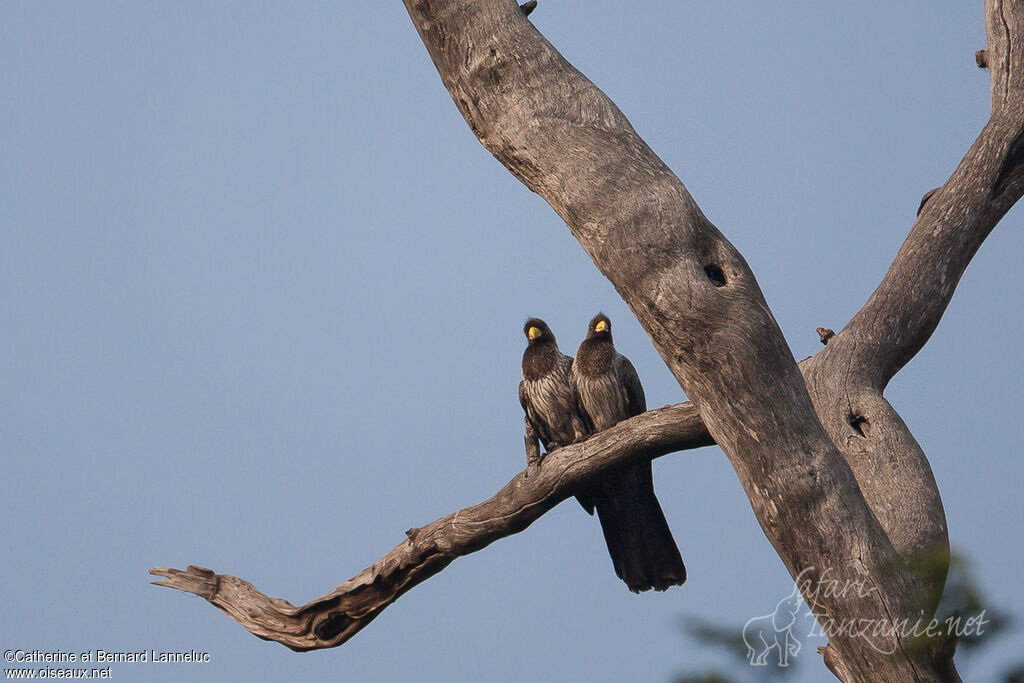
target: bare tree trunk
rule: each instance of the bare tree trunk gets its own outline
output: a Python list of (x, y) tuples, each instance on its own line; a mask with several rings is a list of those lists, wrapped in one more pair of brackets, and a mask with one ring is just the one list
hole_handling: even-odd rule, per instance
[[(478, 138), (513, 174), (552, 205), (605, 276), (616, 286), (693, 402), (640, 415), (586, 442), (555, 452), (540, 469), (521, 473), (491, 499), (416, 530), (379, 562), (325, 596), (300, 608), (267, 597), (242, 580), (191, 567), (185, 572), (157, 568), (158, 583), (203, 595), (254, 633), (300, 650), (336, 646), (350, 637), (400, 595), (459, 556), (521, 529), (612, 464), (716, 442), (729, 457), (762, 527), (830, 637), (825, 662), (842, 681), (959, 680), (952, 659), (953, 643), (943, 639), (920, 641), (904, 632), (920, 619), (930, 620), (940, 596), (948, 562), (948, 539), (943, 509), (928, 462), (909, 430), (882, 395), (887, 382), (922, 347), (938, 323), (967, 264), (987, 234), (1024, 191), (1023, 0), (985, 0), (988, 50), (980, 57), (991, 70), (993, 115), (948, 182), (929, 198), (885, 278), (863, 308), (820, 354), (797, 366), (745, 260), (702, 213), (681, 182), (643, 142), (613, 103), (548, 44), (512, 0), (403, 0), (449, 92)], [(862, 590), (820, 591), (823, 580)]]

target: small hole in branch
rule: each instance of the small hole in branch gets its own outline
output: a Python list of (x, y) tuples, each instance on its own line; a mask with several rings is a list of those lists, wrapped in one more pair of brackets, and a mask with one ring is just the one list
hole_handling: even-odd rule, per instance
[(862, 437), (867, 437), (870, 433), (870, 424), (867, 418), (861, 415), (854, 414), (850, 416), (849, 423), (857, 434)]
[(326, 640), (331, 640), (343, 632), (354, 620), (343, 612), (334, 612), (314, 626), (313, 632), (319, 639)]
[(723, 287), (726, 283), (725, 274), (719, 265), (713, 263), (705, 266), (704, 269), (706, 275), (709, 281), (716, 287)]

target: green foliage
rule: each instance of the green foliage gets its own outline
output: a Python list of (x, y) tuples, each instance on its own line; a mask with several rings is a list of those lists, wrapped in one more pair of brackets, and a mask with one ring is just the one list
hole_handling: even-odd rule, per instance
[[(1012, 630), (1013, 619), (986, 599), (971, 571), (970, 563), (964, 555), (954, 552), (949, 555), (948, 572), (944, 590), (935, 618), (944, 632), (951, 631), (956, 638), (958, 661), (962, 663), (1000, 636)], [(674, 683), (738, 683), (748, 681), (764, 681), (782, 679), (792, 674), (796, 667), (779, 667), (770, 661), (768, 666), (750, 667), (743, 637), (743, 625), (724, 625), (693, 617), (687, 617), (682, 620), (682, 627), (687, 636), (703, 646), (726, 653), (731, 661), (726, 675), (717, 670), (679, 674), (672, 679)], [(1005, 683), (1024, 683), (1024, 662), (1001, 675)], [(946, 569), (946, 555), (944, 551), (927, 561), (936, 563), (932, 571), (940, 572)], [(952, 645), (923, 638), (918, 642), (922, 648)], [(917, 571), (928, 572), (930, 567), (919, 564)]]
[(674, 683), (734, 683), (734, 679), (718, 672), (709, 672), (705, 673), (679, 676), (674, 679)]
[(994, 607), (984, 598), (983, 593), (971, 573), (969, 560), (961, 554), (953, 552), (950, 558), (949, 571), (944, 592), (936, 613), (936, 619), (942, 622), (952, 619), (962, 625), (966, 623), (966, 619), (984, 613), (985, 623), (983, 629), (971, 629), (961, 635), (958, 641), (957, 652), (962, 654), (975, 651), (1006, 631), (1012, 623), (1011, 617)]
[(756, 667), (750, 666), (747, 656), (747, 647), (742, 636), (743, 626), (725, 626), (695, 617), (687, 617), (682, 620), (682, 628), (685, 633), (699, 644), (725, 652), (731, 659), (731, 674), (724, 674), (716, 670), (681, 674), (674, 677), (673, 683), (739, 683), (749, 681), (756, 681), (760, 682), (785, 678), (795, 671), (795, 666), (783, 667), (772, 664)]

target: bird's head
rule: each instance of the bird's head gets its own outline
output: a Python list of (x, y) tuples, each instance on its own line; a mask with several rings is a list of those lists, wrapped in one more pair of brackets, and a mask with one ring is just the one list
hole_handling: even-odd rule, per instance
[(547, 324), (542, 320), (538, 318), (531, 318), (525, 324), (523, 329), (530, 345), (532, 345), (548, 341), (553, 342), (555, 339), (553, 334)]
[(590, 339), (596, 338), (605, 339), (611, 339), (611, 323), (609, 318), (603, 313), (599, 313), (589, 322), (587, 338)]

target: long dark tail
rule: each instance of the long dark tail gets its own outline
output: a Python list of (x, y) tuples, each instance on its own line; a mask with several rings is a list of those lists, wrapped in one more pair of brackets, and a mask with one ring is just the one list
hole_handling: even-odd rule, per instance
[(631, 591), (640, 592), (652, 589), (663, 591), (674, 585), (682, 585), (686, 579), (686, 569), (654, 490), (651, 463), (646, 463), (614, 475), (595, 485), (585, 498), (597, 511), (607, 545), (616, 573), (627, 585)]

